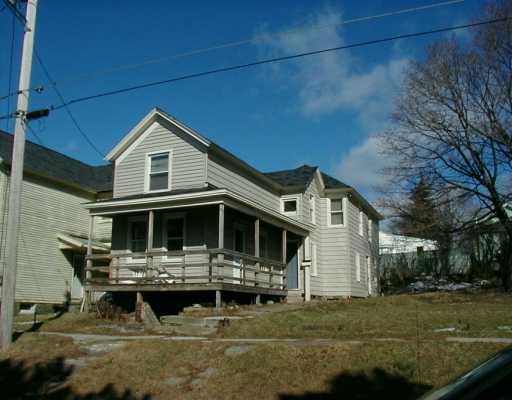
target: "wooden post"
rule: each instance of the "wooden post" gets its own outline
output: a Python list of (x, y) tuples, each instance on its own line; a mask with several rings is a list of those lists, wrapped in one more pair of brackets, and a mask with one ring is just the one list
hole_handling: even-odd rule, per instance
[(286, 286), (286, 275), (287, 269), (286, 265), (287, 249), (287, 233), (286, 229), (283, 229), (282, 234), (282, 263), (284, 264), (284, 268), (282, 272), (283, 276), (283, 288), (287, 287)]
[[(224, 248), (224, 235), (225, 213), (225, 207), (223, 203), (219, 204), (218, 227), (218, 248), (222, 251)], [(218, 270), (217, 275), (222, 277), (223, 280), (224, 274), (224, 253), (217, 253), (217, 266)], [(220, 297), (220, 292), (219, 295)]]
[[(254, 234), (255, 238), (254, 243), (254, 253), (255, 257), (260, 257), (260, 219), (256, 217), (254, 227)], [(254, 280), (255, 280), (254, 286), (258, 286), (258, 273), (260, 269), (260, 263), (258, 260), (255, 264)]]
[[(85, 285), (91, 279), (92, 273), (91, 269), (93, 265), (92, 260), (88, 257), (92, 256), (92, 244), (94, 232), (94, 226), (95, 218), (92, 214), (89, 219), (88, 235), (86, 255), (87, 256), (86, 265), (86, 280)], [(85, 312), (89, 312), (91, 300), (91, 295), (90, 290), (86, 290), (85, 295), (83, 301), (83, 309)]]
[(215, 293), (215, 305), (217, 313), (219, 311), (220, 311), (222, 305), (221, 300), (221, 292), (220, 290), (216, 290)]
[[(26, 12), (26, 18), (21, 17), (24, 22), (24, 34), (19, 82), (19, 87), (17, 103), (13, 144), (11, 162), (11, 168), (9, 181), (7, 227), (5, 245), (5, 260), (2, 287), (2, 300), (0, 306), (0, 342), (2, 350), (7, 350), (12, 342), (15, 300), (15, 295), (18, 260), (17, 262), (19, 229), (23, 222), (20, 222), (20, 213), (21, 207), (24, 163), (25, 135), (27, 124), (26, 115), (30, 90), (26, 90), (30, 85), (31, 72), (36, 20), (37, 0), (27, 1)], [(8, 5), (17, 17), (16, 1), (5, 1), (4, 9)]]
[(154, 211), (149, 209), (148, 218), (147, 234), (146, 265), (147, 265), (146, 278), (148, 278), (148, 271), (150, 271), (149, 274), (150, 277), (154, 277), (153, 264), (153, 257), (151, 254), (153, 247), (154, 220)]
[(255, 304), (257, 305), (261, 304), (261, 296), (260, 294), (256, 294), (255, 299)]
[(135, 314), (135, 320), (138, 322), (142, 322), (143, 318), (143, 309), (142, 311), (143, 305), (143, 298), (141, 292), (137, 291), (136, 294)]
[(283, 229), (282, 234), (282, 261), (285, 265), (286, 264), (287, 248), (287, 233), (286, 229)]

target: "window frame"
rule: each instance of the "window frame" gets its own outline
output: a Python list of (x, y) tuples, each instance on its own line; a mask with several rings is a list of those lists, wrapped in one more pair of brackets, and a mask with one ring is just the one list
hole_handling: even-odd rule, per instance
[[(244, 254), (248, 254), (248, 238), (249, 234), (247, 225), (239, 222), (235, 222), (233, 225), (233, 248), (232, 246), (233, 251)], [(236, 250), (236, 233), (235, 235), (236, 230), (238, 230), (242, 232), (243, 236), (242, 235), (243, 245), (243, 251), (240, 251)]]
[[(172, 178), (171, 180), (172, 172), (172, 161), (173, 153), (171, 148), (167, 150), (162, 150), (146, 153), (145, 163), (144, 192), (147, 193), (152, 193), (165, 192), (171, 190), (172, 184)], [(151, 178), (152, 174), (151, 169), (151, 161), (154, 156), (166, 155), (168, 156), (167, 175), (167, 188), (163, 189), (151, 190)], [(163, 174), (163, 172), (153, 173), (156, 174)]]
[[(299, 199), (299, 195), (288, 195), (290, 196), (285, 196), (281, 197), (280, 201), (281, 203), (280, 205), (281, 213), (288, 216), (295, 216), (299, 215), (300, 203)], [(294, 211), (285, 211), (284, 204), (289, 201), (295, 201), (296, 205), (296, 210)]]
[(359, 224), (358, 229), (359, 235), (364, 237), (364, 215), (365, 215), (362, 209), (359, 209)]
[[(340, 197), (336, 197), (328, 198), (327, 215), (327, 226), (330, 227), (334, 228), (345, 227), (346, 225), (346, 196), (342, 196)], [(342, 215), (342, 223), (340, 224), (332, 224), (331, 221), (331, 217), (333, 213), (337, 213), (335, 214), (341, 213)], [(342, 203), (341, 206), (341, 210), (337, 211), (332, 211), (332, 205), (331, 207), (332, 200), (340, 200), (340, 198)]]
[(368, 224), (367, 222), (368, 230), (368, 234), (367, 232), (368, 237), (368, 241), (371, 243), (373, 240), (373, 231), (372, 233), (373, 227), (373, 220), (369, 218), (368, 219)]

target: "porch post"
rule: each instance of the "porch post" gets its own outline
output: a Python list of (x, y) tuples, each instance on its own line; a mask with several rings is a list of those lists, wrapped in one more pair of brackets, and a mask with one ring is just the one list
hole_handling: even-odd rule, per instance
[[(260, 219), (256, 217), (254, 227), (254, 253), (255, 257), (260, 257), (260, 242), (259, 238), (260, 234)], [(255, 283), (254, 281), (254, 286), (258, 286), (258, 274), (260, 270), (260, 262), (256, 260), (255, 266), (254, 277)], [(256, 304), (260, 304), (258, 300), (256, 300)]]
[(287, 270), (286, 266), (287, 246), (287, 233), (286, 229), (283, 229), (282, 234), (282, 262), (285, 266), (284, 265), (284, 270), (282, 271), (283, 275), (283, 290), (286, 285), (286, 276)]
[[(85, 276), (86, 280), (86, 286), (92, 275), (91, 269), (93, 265), (92, 259), (88, 258), (92, 255), (92, 244), (94, 228), (95, 217), (92, 215), (90, 215), (89, 220), (88, 235), (86, 255), (86, 272)], [(86, 312), (90, 311), (89, 310), (91, 299), (91, 290), (86, 290), (84, 294), (84, 298), (82, 301), (83, 304), (82, 309)]]
[(154, 228), (153, 230), (154, 224), (154, 210), (149, 210), (148, 221), (147, 243), (147, 251), (150, 252), (153, 248), (153, 234)]
[[(147, 245), (146, 252), (149, 253), (152, 251), (153, 247), (154, 215), (154, 210), (149, 210), (148, 216), (147, 237)], [(151, 271), (149, 276), (153, 276), (153, 256), (148, 254), (146, 258), (147, 262), (147, 270)], [(146, 272), (146, 276), (148, 276), (148, 272)]]
[(304, 300), (308, 303), (311, 299), (311, 294), (310, 275), (311, 269), (310, 271), (311, 263), (311, 242), (309, 236), (303, 239), (304, 255), (304, 259), (302, 263), (304, 272)]
[[(222, 281), (224, 274), (224, 254), (220, 253), (224, 250), (224, 234), (225, 212), (225, 206), (222, 202), (220, 205), (219, 203), (218, 228), (218, 248), (220, 252), (217, 255), (217, 277), (221, 279)], [(215, 303), (216, 311), (219, 312), (221, 308), (222, 304), (221, 299), (221, 291), (216, 289), (215, 294)]]
[(217, 254), (217, 276), (221, 275), (221, 279), (223, 279), (224, 271), (224, 255), (222, 252), (224, 249), (224, 234), (225, 212), (225, 206), (222, 202), (220, 205), (219, 203), (218, 236), (218, 249), (221, 251), (220, 253)]

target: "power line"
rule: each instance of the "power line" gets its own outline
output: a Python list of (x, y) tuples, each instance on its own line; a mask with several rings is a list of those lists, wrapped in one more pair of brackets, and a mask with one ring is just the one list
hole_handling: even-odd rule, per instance
[(58, 108), (65, 108), (67, 113), (74, 125), (77, 130), (86, 141), (103, 159), (104, 153), (99, 150), (98, 148), (89, 137), (82, 128), (68, 106), (65, 99), (60, 91), (57, 87), (48, 70), (45, 66), (39, 54), (35, 48), (34, 50), (34, 54), (52, 88), (55, 92), (59, 98), (62, 104)]
[(76, 98), (69, 101), (51, 109), (57, 110), (64, 107), (98, 98), (110, 96), (151, 87), (205, 76), (267, 64), (295, 59), (337, 51), (377, 44), (403, 39), (425, 36), (440, 33), (486, 25), (510, 20), (512, 17), (505, 17), (503, 18), (495, 19), (431, 30), (393, 36), (345, 45), (284, 56), (265, 59), (243, 64), (241, 64), (194, 73), (157, 81), (150, 82), (142, 84), (130, 86), (124, 88), (98, 93), (93, 95)]
[[(294, 33), (301, 29), (301, 25), (290, 29), (271, 34), (262, 34), (248, 38), (197, 49), (172, 55), (156, 58), (146, 60), (142, 62), (120, 65), (98, 70), (84, 74), (77, 75), (73, 77), (64, 78), (57, 82), (52, 83), (57, 84), (61, 85), (65, 82), (76, 82), (90, 79), (99, 76), (107, 75), (118, 71), (135, 69), (164, 62), (193, 56), (217, 50), (235, 47), (267, 40), (272, 37), (285, 35)], [(420, 6), (396, 10), (368, 16), (354, 18), (335, 23), (316, 26), (314, 30), (323, 30), (329, 28), (393, 16), (457, 4), (464, 2), (466, 0), (449, 0), (436, 3)], [(18, 94), (16, 92), (0, 97), (0, 100)], [(29, 88), (24, 90), (41, 90), (41, 86), (36, 88)]]
[(27, 126), (29, 130), (34, 137), (40, 145), (45, 146), (43, 141), (42, 140), (39, 136), (39, 134), (35, 132), (35, 131), (29, 123), (27, 123)]

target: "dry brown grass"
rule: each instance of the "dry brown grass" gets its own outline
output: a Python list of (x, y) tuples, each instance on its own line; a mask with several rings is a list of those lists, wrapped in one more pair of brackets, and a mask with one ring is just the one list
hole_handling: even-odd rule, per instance
[[(512, 325), (512, 296), (500, 294), (427, 294), (423, 295), (406, 295), (354, 300), (349, 303), (343, 301), (323, 302), (299, 310), (280, 313), (270, 313), (253, 320), (234, 321), (229, 327), (219, 333), (224, 337), (269, 337), (292, 338), (298, 337), (319, 338), (336, 338), (351, 339), (392, 337), (397, 338), (415, 338), (419, 333), (422, 338), (439, 338), (447, 336), (467, 336), (471, 337), (512, 336), (512, 331), (499, 330), (497, 326)], [(436, 329), (455, 327), (455, 332), (435, 332)]]

